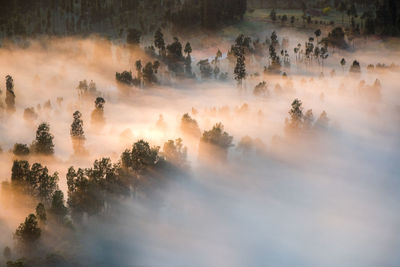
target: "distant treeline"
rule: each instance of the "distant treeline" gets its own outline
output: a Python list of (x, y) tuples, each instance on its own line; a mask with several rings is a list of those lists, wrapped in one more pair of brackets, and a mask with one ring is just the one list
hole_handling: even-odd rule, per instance
[(219, 25), (242, 19), (246, 9), (247, 0), (223, 0), (219, 1), (207, 0), (97, 0), (0, 0), (0, 37), (25, 36), (30, 36), (38, 34), (61, 35), (96, 33), (105, 34), (113, 36), (121, 36), (127, 28), (134, 28), (139, 30), (143, 33), (153, 32), (159, 27), (171, 23), (183, 27), (203, 26), (209, 28), (215, 28)]

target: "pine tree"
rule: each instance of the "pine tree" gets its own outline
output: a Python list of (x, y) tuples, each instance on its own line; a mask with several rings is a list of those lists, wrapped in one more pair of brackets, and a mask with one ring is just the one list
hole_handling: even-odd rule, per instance
[(38, 154), (46, 155), (50, 155), (54, 154), (54, 146), (53, 142), (54, 136), (49, 132), (50, 128), (49, 124), (45, 123), (41, 123), (43, 124), (40, 124), (36, 132), (36, 138), (33, 144), (33, 151), (34, 151)]
[(41, 234), (41, 230), (38, 226), (38, 222), (37, 218), (34, 214), (30, 214), (25, 220), (25, 222), (20, 224), (20, 225), (17, 229), (14, 235), (14, 238), (18, 240), (24, 244), (25, 245), (31, 244), (38, 240), (40, 238)]
[(242, 83), (244, 78), (245, 80), (247, 73), (246, 75), (245, 57), (243, 53), (240, 53), (237, 57), (237, 62), (234, 71), (235, 79), (238, 83), (238, 86), (242, 87)]
[(77, 154), (80, 154), (84, 152), (84, 148), (85, 136), (83, 128), (83, 124), (82, 115), (79, 111), (75, 111), (73, 115), (73, 123), (71, 124), (71, 128), (70, 133), (72, 140), (74, 152)]

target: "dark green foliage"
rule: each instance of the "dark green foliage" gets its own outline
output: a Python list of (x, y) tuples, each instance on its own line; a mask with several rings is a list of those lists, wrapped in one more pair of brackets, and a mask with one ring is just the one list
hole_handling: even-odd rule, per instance
[(36, 208), (36, 215), (37, 219), (42, 223), (45, 223), (47, 220), (47, 216), (46, 212), (45, 207), (42, 203), (39, 203)]
[[(104, 158), (95, 161), (92, 168), (83, 169), (79, 168), (76, 172), (73, 167), (70, 167), (67, 174), (68, 196), (68, 205), (71, 209), (73, 215), (80, 215), (86, 213), (90, 215), (94, 215), (102, 212), (108, 197), (115, 196), (125, 196), (129, 194), (130, 190), (130, 186), (134, 184), (134, 179), (130, 175), (129, 171), (133, 169), (126, 167), (124, 172), (119, 164), (113, 165), (109, 158)], [(61, 196), (58, 196), (58, 210), (62, 211)], [(129, 161), (133, 160), (131, 151), (127, 152), (124, 152), (122, 156), (123, 160), (125, 153), (128, 153)]]
[(191, 116), (187, 113), (182, 116), (180, 128), (182, 132), (194, 137), (200, 137), (201, 133), (200, 129), (196, 120), (190, 117)]
[(52, 175), (49, 174), (47, 168), (38, 163), (34, 163), (30, 169), (30, 167), (28, 162), (24, 160), (15, 160), (12, 167), (11, 180), (12, 184), (17, 188), (30, 195), (38, 198), (43, 201), (48, 203), (54, 191), (58, 188), (57, 184), (58, 180), (58, 173), (56, 172)]
[[(73, 123), (71, 124), (71, 128), (70, 133), (71, 137), (81, 139), (85, 139), (85, 137), (83, 127), (83, 120), (81, 119), (82, 115), (79, 111), (75, 111), (73, 114)], [(105, 103), (101, 104), (104, 105), (104, 104)]]
[(182, 45), (177, 37), (174, 37), (174, 42), (168, 45), (167, 47), (168, 57), (173, 60), (180, 60), (183, 58), (182, 49)]
[(247, 75), (246, 70), (245, 62), (245, 58), (244, 54), (241, 54), (237, 56), (237, 60), (236, 65), (234, 71), (234, 75), (235, 79), (240, 87), (242, 84), (243, 79), (245, 79)]
[(32, 146), (35, 153), (43, 155), (50, 155), (54, 154), (54, 146), (53, 141), (54, 137), (53, 136), (50, 132), (50, 128), (49, 124), (45, 123), (41, 123), (43, 124), (40, 124), (36, 132), (36, 138)]
[(345, 36), (345, 34), (342, 28), (340, 27), (335, 27), (328, 35), (328, 37), (324, 38), (322, 41), (324, 44), (336, 47), (343, 49), (347, 48), (348, 46), (344, 38)]
[(105, 123), (104, 112), (104, 106), (105, 102), (104, 98), (100, 97), (97, 97), (95, 101), (95, 108), (92, 113), (91, 116), (92, 123), (100, 125)]
[(24, 160), (15, 160), (12, 167), (11, 174), (11, 181), (13, 185), (20, 186), (24, 186), (24, 184), (29, 178), (30, 170), (30, 166), (28, 161)]
[(41, 235), (41, 230), (38, 226), (38, 221), (35, 215), (34, 214), (30, 214), (25, 220), (25, 222), (20, 224), (20, 225), (17, 229), (14, 235), (14, 238), (21, 242), (23, 244), (28, 245), (33, 243), (39, 239)]
[(121, 83), (130, 86), (139, 86), (140, 84), (140, 80), (136, 78), (133, 78), (132, 73), (133, 72), (124, 71), (121, 73), (116, 72), (116, 80)]
[(164, 36), (161, 30), (161, 28), (157, 28), (159, 29), (155, 32), (154, 40), (154, 43), (155, 47), (159, 49), (159, 54), (160, 56), (164, 56), (165, 54), (165, 45)]
[(131, 150), (126, 150), (121, 157), (122, 166), (127, 169), (131, 169), (136, 172), (139, 172), (149, 167), (155, 166), (159, 159), (158, 155), (159, 147), (150, 147), (149, 143), (145, 142), (144, 140), (140, 140), (134, 144)]
[(204, 131), (204, 132), (202, 136), (201, 141), (207, 143), (217, 146), (223, 149), (227, 149), (232, 146), (233, 137), (228, 134), (228, 133), (224, 131), (224, 127), (222, 123), (218, 123), (214, 125), (212, 129), (208, 131)]
[(34, 188), (35, 190), (34, 195), (43, 201), (47, 203), (50, 201), (51, 197), (54, 192), (58, 187), (57, 183), (58, 181), (58, 174), (56, 171), (53, 175), (49, 175), (47, 167), (43, 167), (40, 163), (34, 163), (31, 168), (30, 175), (30, 183), (35, 185)]
[(292, 103), (291, 105), (291, 109), (289, 112), (289, 119), (286, 119), (285, 124), (286, 129), (289, 133), (293, 134), (297, 134), (302, 129), (303, 119), (303, 110), (302, 103), (299, 99), (295, 99)]
[(16, 143), (13, 148), (13, 154), (17, 156), (25, 156), (29, 155), (30, 151), (28, 145), (24, 144)]
[[(156, 72), (157, 74), (157, 68), (158, 70), (159, 62), (158, 64), (150, 62), (148, 62), (143, 69), (143, 78), (145, 85), (150, 86), (155, 83), (157, 83), (157, 78), (155, 75)], [(156, 62), (158, 62), (157, 60)]]
[(67, 213), (67, 208), (64, 204), (64, 195), (62, 191), (58, 190), (56, 190), (53, 194), (52, 196), (50, 210), (49, 210), (52, 214), (61, 219), (63, 219)]

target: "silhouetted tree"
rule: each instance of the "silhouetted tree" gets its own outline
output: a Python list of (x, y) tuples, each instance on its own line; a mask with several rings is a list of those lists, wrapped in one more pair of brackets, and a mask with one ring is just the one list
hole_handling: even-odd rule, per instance
[(29, 155), (30, 151), (28, 147), (28, 145), (24, 144), (16, 143), (15, 145), (14, 143), (13, 151), (12, 149), (14, 155), (19, 156), (25, 156)]
[(41, 203), (39, 203), (36, 208), (36, 216), (39, 221), (40, 222), (44, 224), (47, 220), (47, 216), (45, 206)]
[(38, 128), (36, 132), (36, 138), (32, 145), (33, 151), (38, 154), (45, 155), (50, 155), (54, 154), (54, 146), (53, 141), (54, 137), (50, 132), (50, 128), (49, 124), (45, 123), (43, 123), (38, 126)]
[(163, 34), (161, 30), (161, 28), (157, 28), (159, 29), (155, 32), (154, 40), (154, 44), (157, 49), (159, 49), (159, 55), (161, 56), (165, 56), (165, 43)]
[(73, 122), (71, 125), (70, 133), (72, 140), (74, 152), (77, 154), (84, 152), (84, 148), (85, 136), (83, 128), (83, 120), (81, 119), (82, 115), (79, 111), (75, 111), (73, 115)]
[(185, 167), (187, 163), (187, 148), (183, 146), (183, 142), (180, 138), (175, 140), (169, 140), (168, 142), (164, 143), (162, 156), (163, 155), (164, 156), (166, 160), (181, 167)]
[(38, 222), (36, 217), (34, 214), (30, 214), (25, 220), (25, 222), (20, 224), (20, 225), (17, 229), (14, 235), (14, 238), (21, 242), (22, 244), (26, 245), (30, 245), (39, 239), (41, 235), (41, 230), (38, 226)]
[(303, 110), (302, 103), (299, 99), (295, 99), (292, 103), (291, 105), (291, 109), (289, 112), (289, 119), (285, 119), (285, 130), (290, 134), (295, 134), (299, 133), (303, 126)]
[(104, 112), (104, 104), (106, 103), (103, 97), (97, 97), (95, 101), (95, 108), (92, 113), (91, 116), (91, 120), (92, 124), (93, 124), (101, 126), (105, 123)]
[(59, 219), (59, 221), (62, 221), (67, 214), (67, 208), (64, 203), (64, 195), (62, 191), (58, 190), (57, 190), (53, 193), (51, 201), (51, 206), (49, 210), (49, 211)]
[(200, 129), (196, 120), (191, 117), (188, 113), (187, 113), (182, 116), (180, 128), (182, 132), (187, 134), (193, 137), (200, 137), (201, 134)]
[(14, 83), (13, 78), (9, 75), (7, 75), (6, 78), (6, 96), (5, 101), (7, 110), (10, 112), (15, 112), (16, 108), (15, 107), (15, 98), (16, 98), (14, 90)]

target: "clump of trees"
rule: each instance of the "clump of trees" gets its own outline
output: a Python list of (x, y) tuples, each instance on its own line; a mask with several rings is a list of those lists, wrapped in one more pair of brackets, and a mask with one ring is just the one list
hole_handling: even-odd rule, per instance
[(165, 159), (170, 162), (180, 167), (186, 167), (187, 163), (187, 149), (188, 148), (183, 145), (183, 140), (179, 138), (180, 139), (173, 140), (169, 140), (165, 143), (164, 144), (163, 148), (163, 152), (162, 154)]
[(256, 96), (267, 96), (269, 95), (268, 84), (264, 81), (261, 82), (255, 86), (254, 91), (253, 89), (253, 94)]
[(38, 128), (36, 132), (36, 138), (32, 144), (31, 149), (31, 151), (33, 151), (37, 154), (42, 155), (46, 155), (46, 156), (55, 154), (54, 153), (54, 145), (53, 141), (54, 137), (50, 132), (50, 125), (47, 123), (41, 123), (38, 127)]
[(289, 118), (285, 118), (285, 132), (288, 136), (292, 137), (296, 137), (312, 133), (314, 129), (326, 129), (329, 125), (329, 120), (326, 112), (324, 110), (321, 114), (319, 118), (315, 121), (312, 109), (307, 110), (304, 114), (302, 103), (299, 99), (295, 99), (291, 104), (291, 108), (289, 112)]
[(58, 190), (57, 181), (58, 183), (58, 173), (56, 172), (50, 175), (47, 167), (43, 166), (39, 163), (34, 163), (31, 167), (28, 161), (24, 160), (14, 160), (11, 173), (11, 185), (17, 190), (24, 193), (36, 198), (45, 203), (49, 203), (55, 191)]
[(182, 116), (180, 127), (181, 132), (189, 136), (197, 138), (200, 137), (201, 133), (200, 129), (196, 120), (191, 117), (188, 113), (187, 113)]
[(77, 87), (78, 95), (81, 98), (87, 98), (95, 96), (98, 94), (96, 83), (92, 80), (91, 80), (89, 84), (88, 84), (87, 80), (81, 80), (83, 81), (79, 81), (79, 83)]
[(30, 151), (30, 150), (27, 144), (15, 143), (12, 151), (14, 155), (19, 156), (25, 156), (29, 155)]
[(200, 144), (199, 151), (201, 159), (208, 161), (217, 160), (226, 160), (227, 158), (228, 150), (232, 145), (233, 140), (233, 136), (230, 136), (225, 130), (224, 132), (224, 127), (222, 123), (216, 123), (210, 131), (204, 131), (202, 136), (200, 140)]

